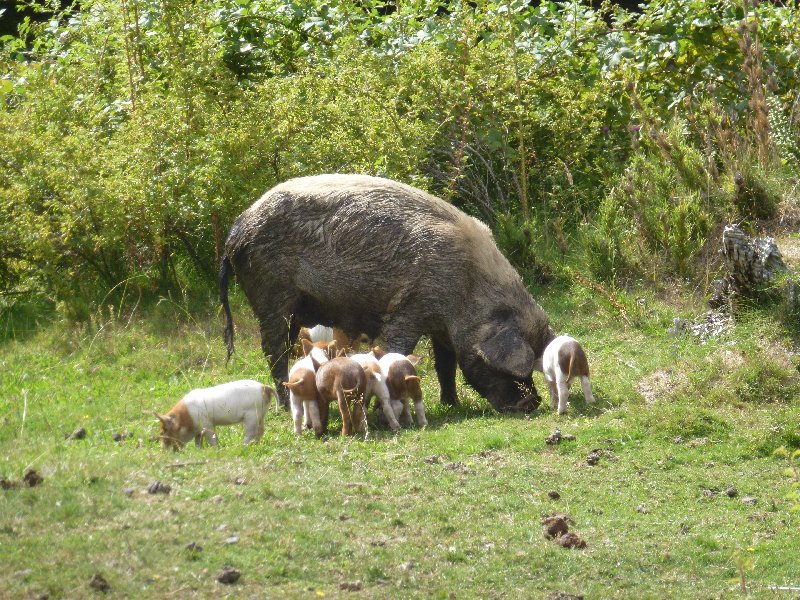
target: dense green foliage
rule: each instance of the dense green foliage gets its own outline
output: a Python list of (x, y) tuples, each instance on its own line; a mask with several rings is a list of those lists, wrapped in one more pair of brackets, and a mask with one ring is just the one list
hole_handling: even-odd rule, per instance
[[(531, 267), (539, 257), (578, 246), (595, 277), (626, 282), (657, 271), (688, 278), (697, 273), (710, 239), (724, 219), (752, 221), (773, 216), (784, 206), (797, 206), (799, 94), (800, 16), (796, 7), (733, 1), (655, 0), (639, 16), (605, 5), (598, 9), (574, 3), (530, 5), (519, 0), (381, 2), (376, 0), (286, 2), (282, 0), (86, 0), (45, 23), (24, 25), (21, 38), (3, 38), (0, 67), (0, 293), (5, 299), (37, 294), (58, 303), (70, 317), (85, 318), (92, 303), (107, 294), (209, 286), (227, 230), (234, 217), (271, 185), (293, 176), (337, 170), (384, 175), (426, 188), (487, 221), (497, 230), (502, 248), (521, 267)], [(738, 173), (748, 185), (734, 185)]]

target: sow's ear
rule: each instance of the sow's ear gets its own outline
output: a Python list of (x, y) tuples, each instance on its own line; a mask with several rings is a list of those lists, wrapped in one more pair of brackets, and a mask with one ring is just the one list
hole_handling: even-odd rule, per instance
[(483, 339), (475, 345), (476, 352), (484, 361), (494, 369), (508, 373), (514, 377), (520, 379), (526, 378), (531, 375), (535, 358), (535, 354), (531, 347), (521, 336), (516, 328), (502, 325), (498, 326), (487, 326), (482, 327), (481, 334)]

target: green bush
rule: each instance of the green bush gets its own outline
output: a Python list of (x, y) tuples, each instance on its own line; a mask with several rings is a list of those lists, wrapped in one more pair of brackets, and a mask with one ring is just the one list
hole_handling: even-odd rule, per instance
[[(789, 189), (779, 182), (798, 175), (792, 159), (797, 140), (797, 8), (762, 3), (746, 16), (738, 2), (723, 0), (716, 4), (670, 0), (651, 1), (639, 17), (604, 5), (600, 10), (574, 3), (530, 5), (520, 0), (481, 0), (471, 3), (430, 0), (388, 7), (379, 1), (287, 4), (274, 0), (136, 1), (85, 0), (41, 24), (26, 23), (21, 38), (0, 39), (0, 291), (6, 298), (23, 292), (46, 297), (78, 319), (111, 290), (129, 286), (156, 295), (174, 288), (210, 288), (227, 230), (235, 216), (273, 184), (291, 177), (328, 171), (354, 171), (394, 177), (436, 193), (496, 228), (503, 249), (516, 264), (546, 271), (544, 263), (574, 254), (604, 280), (658, 271), (689, 278), (713, 228), (729, 218), (772, 217)], [(779, 176), (770, 160), (770, 147), (784, 162)]]

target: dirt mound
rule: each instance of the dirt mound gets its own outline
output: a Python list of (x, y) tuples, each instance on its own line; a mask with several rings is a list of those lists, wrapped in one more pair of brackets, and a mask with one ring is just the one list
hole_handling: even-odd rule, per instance
[(636, 389), (643, 397), (646, 403), (650, 405), (662, 399), (668, 398), (674, 389), (688, 384), (688, 378), (686, 374), (673, 368), (669, 367), (667, 368), (658, 370), (644, 377), (637, 382)]

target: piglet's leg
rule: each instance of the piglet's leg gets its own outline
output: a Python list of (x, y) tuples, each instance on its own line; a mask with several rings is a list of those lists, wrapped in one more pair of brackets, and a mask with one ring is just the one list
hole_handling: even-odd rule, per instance
[(392, 411), (395, 417), (395, 419), (399, 419), (402, 413), (403, 409), (403, 405), (402, 401), (398, 400), (392, 400), (391, 403)]
[(350, 435), (354, 433), (350, 410), (347, 400), (340, 385), (336, 393), (342, 421), (342, 427), (341, 434), (344, 436)]
[(411, 425), (413, 422), (410, 410), (410, 404), (408, 398), (401, 399), (402, 405), (402, 420), (405, 425)]
[(585, 376), (581, 376), (581, 384), (585, 399), (588, 404), (591, 404), (595, 402), (595, 399), (592, 393), (590, 385), (589, 377)]
[(406, 378), (408, 390), (414, 403), (415, 411), (415, 415), (418, 427), (423, 428), (427, 426), (427, 419), (426, 419), (422, 393), (419, 380), (417, 377)]
[(567, 408), (567, 404), (569, 393), (569, 385), (567, 380), (559, 380), (558, 383), (558, 414), (561, 415), (566, 413)]
[(209, 445), (214, 447), (218, 446), (218, 441), (217, 437), (213, 428), (204, 428), (203, 435)]
[(321, 414), (320, 407), (317, 401), (308, 401), (306, 404), (306, 411), (316, 435), (320, 438), (325, 432), (327, 427), (326, 416), (324, 419)]
[(201, 448), (202, 446), (202, 433), (198, 433), (194, 438), (195, 444), (197, 448)]
[(551, 400), (551, 407), (554, 411), (557, 408), (559, 400), (559, 396), (558, 387), (555, 381), (547, 381), (549, 389)]
[(401, 428), (394, 411), (388, 394), (382, 390), (378, 395), (378, 400), (380, 404), (382, 412), (388, 422), (389, 426), (392, 431), (396, 432)]
[(291, 411), (293, 419), (295, 434), (300, 435), (302, 432), (302, 424), (304, 416), (303, 401), (292, 392), (290, 392), (289, 397), (290, 399)]
[(253, 442), (257, 442), (263, 435), (263, 421), (259, 424), (258, 420), (245, 420), (245, 433), (244, 444), (246, 445)]
[(414, 401), (415, 410), (415, 414), (417, 422), (418, 427), (422, 428), (426, 427), (428, 423), (426, 418), (424, 404), (421, 398)]

